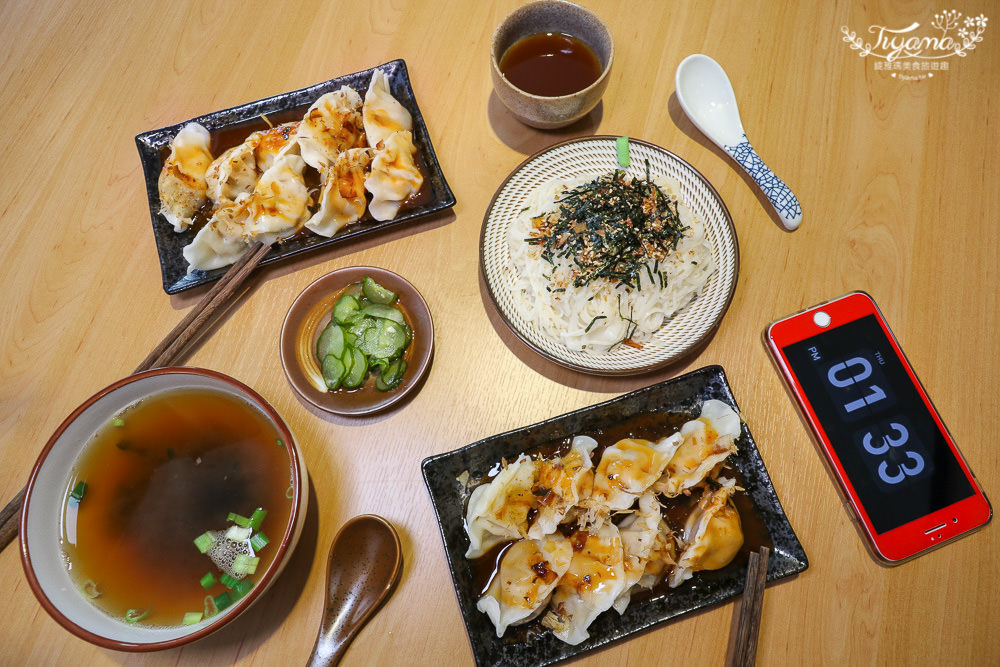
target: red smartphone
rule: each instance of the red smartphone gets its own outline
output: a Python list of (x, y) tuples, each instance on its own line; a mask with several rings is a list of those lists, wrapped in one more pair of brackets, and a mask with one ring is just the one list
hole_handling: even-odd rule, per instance
[(853, 292), (769, 324), (765, 333), (766, 343), (816, 439), (875, 556), (887, 564), (897, 564), (984, 526), (992, 519), (992, 509), (985, 494), (960, 453), (873, 299), (866, 292)]

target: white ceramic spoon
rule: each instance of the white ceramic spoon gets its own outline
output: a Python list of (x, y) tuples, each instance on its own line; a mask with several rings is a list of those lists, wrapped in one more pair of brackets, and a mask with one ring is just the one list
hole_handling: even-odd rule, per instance
[(706, 55), (694, 54), (684, 59), (677, 68), (675, 80), (676, 94), (682, 108), (698, 129), (732, 157), (754, 180), (769, 200), (787, 230), (795, 230), (802, 222), (802, 210), (799, 202), (792, 191), (766, 166), (748, 140), (741, 121), (734, 92), (729, 79), (722, 67), (714, 60)]

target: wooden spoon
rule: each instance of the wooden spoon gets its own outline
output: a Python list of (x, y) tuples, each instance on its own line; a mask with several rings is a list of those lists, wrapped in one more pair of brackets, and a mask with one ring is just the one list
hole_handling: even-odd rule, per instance
[(325, 611), (318, 636), (309, 661), (310, 666), (337, 665), (351, 641), (393, 591), (401, 574), (403, 562), (400, 540), (393, 526), (383, 518), (375, 515), (361, 515), (350, 520), (340, 529), (331, 546), (327, 569), (327, 594)]

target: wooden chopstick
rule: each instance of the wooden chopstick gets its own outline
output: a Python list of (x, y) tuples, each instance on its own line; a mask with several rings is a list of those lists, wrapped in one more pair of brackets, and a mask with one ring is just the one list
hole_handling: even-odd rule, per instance
[(726, 660), (727, 667), (749, 667), (755, 664), (756, 653), (769, 555), (769, 548), (761, 547), (758, 551), (750, 552), (749, 557), (744, 591), (738, 609), (734, 611)]
[(136, 368), (135, 373), (172, 364), (177, 360), (184, 349), (203, 329), (221, 307), (228, 304), (250, 274), (258, 265), (270, 249), (270, 245), (265, 245), (257, 240), (227, 271), (206, 294)]
[[(177, 362), (186, 348), (204, 329), (218, 311), (241, 293), (241, 289), (247, 278), (260, 263), (272, 247), (256, 241), (226, 272), (204, 296), (136, 368), (134, 373), (146, 370), (170, 365)], [(24, 486), (0, 512), (0, 552), (17, 536), (19, 530), (19, 516), (26, 492)]]

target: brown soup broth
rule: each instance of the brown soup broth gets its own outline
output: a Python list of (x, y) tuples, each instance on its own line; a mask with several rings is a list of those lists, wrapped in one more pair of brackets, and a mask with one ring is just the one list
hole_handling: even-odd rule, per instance
[(599, 58), (590, 46), (578, 38), (568, 34), (555, 32), (544, 32), (523, 37), (510, 46), (503, 54), (498, 64), (500, 71), (513, 85), (530, 94), (549, 97), (569, 95), (589, 87), (601, 76), (602, 68)]
[(219, 568), (195, 546), (194, 539), (206, 531), (226, 530), (230, 511), (248, 517), (259, 507), (268, 512), (259, 529), (272, 541), (257, 554), (261, 559), (255, 577), (264, 572), (274, 557), (290, 516), (290, 459), (279, 433), (262, 412), (235, 395), (216, 390), (188, 388), (145, 398), (121, 412), (116, 423), (105, 425), (84, 448), (66, 493), (82, 480), (88, 484), (82, 502), (66, 501), (62, 540), (72, 577), (82, 589), (86, 581), (95, 582), (101, 594), (93, 602), (111, 616), (123, 617), (128, 609), (151, 609), (143, 623), (165, 626), (178, 625), (186, 612), (203, 611), (205, 596), (223, 593), (221, 584), (206, 592), (199, 581), (209, 571), (219, 578)]
[[(578, 434), (593, 437), (599, 443), (591, 455), (595, 468), (605, 449), (623, 438), (637, 438), (656, 441), (680, 430), (681, 426), (696, 415), (662, 412), (651, 412), (634, 416), (622, 422)], [(732, 495), (731, 501), (739, 512), (744, 538), (744, 544), (731, 563), (718, 571), (698, 571), (692, 580), (685, 582), (682, 587), (697, 587), (701, 581), (724, 576), (734, 567), (745, 567), (750, 553), (764, 546), (773, 550), (773, 542), (760, 514), (746, 490), (741, 490)], [(514, 541), (508, 541), (494, 546), (479, 558), (470, 560), (474, 587), (477, 597), (485, 593), (498, 570), (503, 554)], [(696, 489), (693, 493), (675, 498), (658, 497), (661, 504), (661, 512), (667, 524), (676, 534), (681, 535), (688, 515), (696, 508), (701, 492)], [(568, 437), (532, 447), (528, 454), (548, 458), (566, 455), (571, 447), (572, 438)], [(545, 630), (538, 619), (522, 626), (508, 628), (503, 641), (526, 641)], [(665, 579), (650, 590), (634, 590), (631, 596), (632, 602), (668, 596), (672, 590)], [(746, 489), (745, 477), (728, 461), (721, 470), (719, 475), (735, 479), (739, 489)], [(491, 481), (486, 477), (469, 486), (470, 493), (477, 484)]]

